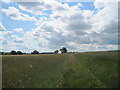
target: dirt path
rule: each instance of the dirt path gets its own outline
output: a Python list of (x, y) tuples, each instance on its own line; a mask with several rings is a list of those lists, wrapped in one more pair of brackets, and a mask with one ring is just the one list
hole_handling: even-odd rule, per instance
[(73, 54), (69, 54), (68, 57), (68, 64), (71, 65), (73, 63), (75, 59), (74, 60), (74, 55)]
[[(96, 81), (100, 84), (98, 85), (102, 85), (105, 89), (107, 87), (93, 74), (86, 66), (86, 68), (91, 75), (95, 80), (98, 80)], [(71, 67), (72, 63), (76, 60), (75, 59), (73, 54), (69, 54), (68, 57), (68, 63)]]

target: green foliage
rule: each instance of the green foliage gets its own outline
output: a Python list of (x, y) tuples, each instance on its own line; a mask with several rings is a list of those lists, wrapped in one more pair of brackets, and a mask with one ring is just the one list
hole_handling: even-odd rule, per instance
[(53, 52), (57, 54), (58, 52), (58, 51), (57, 49), (56, 51)]
[(9, 53), (12, 55), (17, 55), (17, 52), (13, 50)]
[(61, 53), (67, 53), (67, 50), (64, 46), (61, 50), (60, 48)]
[(24, 54), (20, 51), (17, 51), (18, 56), (19, 55), (20, 55)]
[(36, 50), (35, 49), (32, 53), (31, 51), (31, 54), (38, 54), (40, 53)]

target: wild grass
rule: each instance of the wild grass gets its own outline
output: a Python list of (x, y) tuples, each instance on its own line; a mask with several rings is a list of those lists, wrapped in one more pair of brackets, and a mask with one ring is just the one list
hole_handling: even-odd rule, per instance
[(46, 55), (48, 54), (42, 55), (4, 55), (2, 61), (2, 68), (3, 80), (2, 78), (3, 86), (1, 87), (6, 88), (114, 88), (118, 87), (118, 52), (116, 51), (113, 51), (109, 52), (87, 52), (83, 53), (67, 54), (54, 54)]
[(55, 87), (59, 87), (60, 82), (58, 81), (61, 80), (63, 74), (65, 70), (66, 64), (66, 59), (67, 61), (66, 55), (28, 55), (26, 56), (3, 56), (3, 88), (34, 88), (38, 88), (42, 87), (42, 88), (46, 87), (51, 88)]
[(73, 64), (65, 74), (64, 79), (65, 81), (63, 85), (65, 87), (70, 87), (87, 88), (85, 87), (90, 88), (113, 88), (118, 87), (118, 52), (90, 52), (88, 53), (83, 53), (75, 54), (74, 56), (74, 60), (76, 60)]

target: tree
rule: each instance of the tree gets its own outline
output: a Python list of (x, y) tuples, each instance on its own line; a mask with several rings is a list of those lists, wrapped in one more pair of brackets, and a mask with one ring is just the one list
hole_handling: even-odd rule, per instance
[(53, 52), (57, 54), (58, 52), (58, 51), (57, 49), (56, 51)]
[(36, 50), (35, 49), (32, 53), (31, 51), (31, 54), (38, 54), (40, 53)]
[(19, 55), (20, 55), (24, 54), (20, 51), (17, 51), (18, 56)]
[(13, 50), (9, 53), (12, 55), (17, 55), (17, 52)]
[(67, 53), (67, 50), (64, 46), (61, 50), (60, 48), (61, 53)]
[(4, 52), (0, 52), (0, 55), (4, 55)]

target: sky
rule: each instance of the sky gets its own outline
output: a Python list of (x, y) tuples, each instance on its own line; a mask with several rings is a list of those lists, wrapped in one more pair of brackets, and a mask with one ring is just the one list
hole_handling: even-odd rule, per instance
[(74, 1), (74, 2), (69, 0), (69, 1), (64, 2), (64, 0), (60, 1), (61, 0), (36, 0), (36, 2), (31, 2), (28, 0), (24, 0), (27, 2), (15, 2), (15, 0), (7, 0), (10, 2), (6, 2), (3, 0), (1, 3), (2, 7), (0, 9), (1, 14), (0, 21), (0, 51), (3, 51), (8, 52), (12, 50), (27, 52), (32, 52), (33, 50), (37, 50), (40, 52), (53, 51), (58, 50), (63, 47), (65, 47), (70, 51), (80, 52), (89, 51), (97, 51), (114, 50), (118, 50), (118, 33), (119, 35), (118, 28), (118, 4), (117, 0), (113, 2), (104, 2), (104, 0), (93, 0), (90, 2), (86, 2), (82, 0)]

